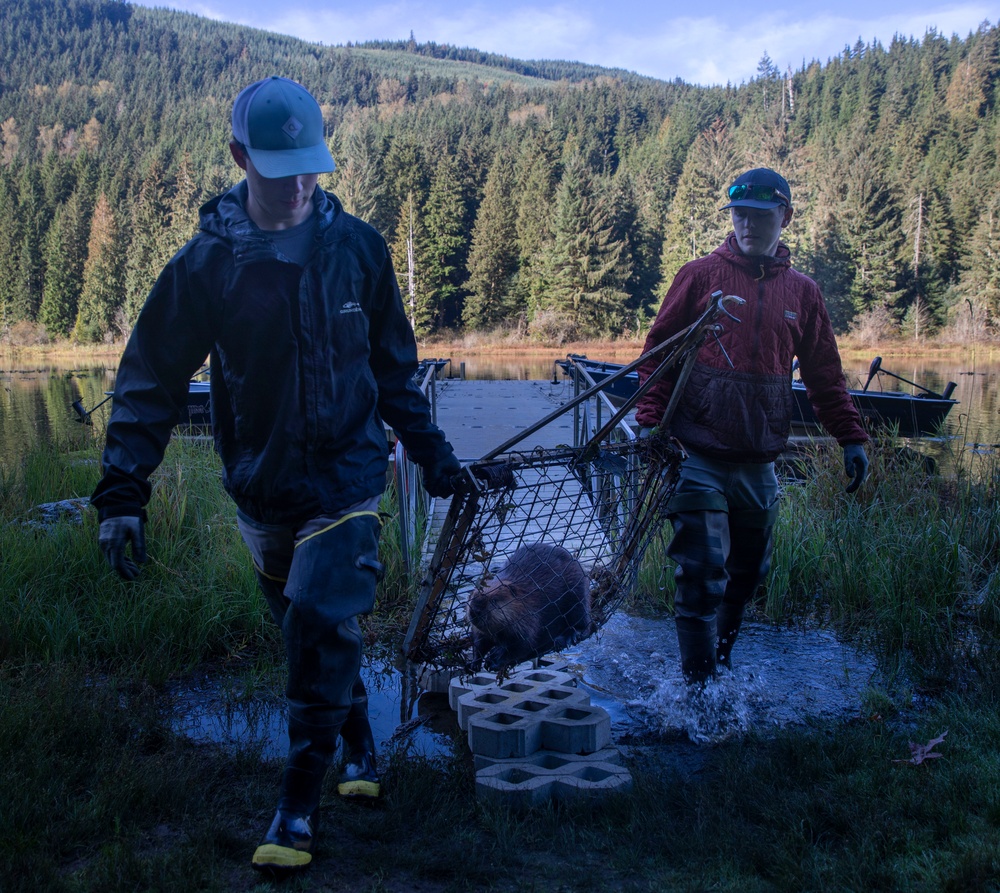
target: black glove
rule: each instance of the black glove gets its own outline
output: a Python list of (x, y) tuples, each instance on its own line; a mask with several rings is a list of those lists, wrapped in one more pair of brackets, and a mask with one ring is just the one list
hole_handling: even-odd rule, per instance
[(852, 493), (859, 488), (867, 476), (869, 463), (865, 450), (861, 444), (848, 444), (843, 447), (844, 457), (845, 473), (853, 479), (846, 489), (848, 493)]
[(471, 471), (474, 477), (482, 483), (485, 490), (492, 490), (507, 488), (513, 488), (516, 484), (516, 479), (511, 464), (490, 464), (488, 465), (471, 465)]
[[(99, 531), (99, 545), (112, 568), (125, 580), (133, 580), (139, 573), (139, 564), (146, 562), (146, 553), (144, 533), (144, 523), (141, 516), (128, 515), (108, 518), (100, 522)], [(131, 543), (132, 559), (126, 557), (126, 546)]]
[(451, 478), (460, 473), (462, 466), (452, 451), (446, 457), (439, 459), (433, 464), (424, 468), (424, 483), (426, 491), (433, 497), (443, 498), (452, 496), (456, 492)]

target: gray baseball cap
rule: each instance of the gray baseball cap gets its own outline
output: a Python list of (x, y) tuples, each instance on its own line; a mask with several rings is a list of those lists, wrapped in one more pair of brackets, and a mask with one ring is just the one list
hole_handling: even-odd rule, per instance
[(258, 173), (268, 179), (334, 171), (335, 165), (325, 141), (322, 113), (316, 100), (302, 85), (283, 77), (274, 76), (255, 82), (241, 91), (234, 104), (232, 114), (232, 129), (235, 140), (242, 144)]

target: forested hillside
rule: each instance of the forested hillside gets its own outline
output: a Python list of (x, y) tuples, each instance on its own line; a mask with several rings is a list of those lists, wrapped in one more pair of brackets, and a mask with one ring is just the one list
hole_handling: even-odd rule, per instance
[(762, 164), (784, 171), (792, 186), (797, 216), (786, 233), (797, 266), (821, 282), (838, 330), (859, 327), (923, 338), (943, 329), (960, 338), (990, 338), (1000, 324), (1000, 133), (997, 109), (1000, 29), (987, 22), (965, 39), (937, 34), (846, 48), (839, 57), (782, 73), (765, 56), (750, 84), (707, 89), (565, 62), (535, 63), (433, 44), (385, 43), (328, 47), (187, 15), (107, 0), (5, 0), (0, 9), (0, 337), (16, 342), (47, 337), (104, 342), (126, 335), (162, 263), (196, 230), (198, 205), (238, 179), (227, 148), (231, 102), (242, 86), (273, 73), (301, 80), (321, 101), (338, 170), (320, 181), (387, 236), (418, 334), (507, 328), (548, 338), (634, 335), (644, 330), (668, 280), (683, 262), (715, 247), (728, 230), (728, 213), (718, 213), (725, 187), (741, 169)]

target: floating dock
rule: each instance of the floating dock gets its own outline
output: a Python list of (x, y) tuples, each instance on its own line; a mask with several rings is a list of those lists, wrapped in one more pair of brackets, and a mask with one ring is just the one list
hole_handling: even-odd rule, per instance
[[(435, 382), (437, 423), (453, 446), (458, 457), (463, 463), (479, 459), (552, 413), (573, 397), (572, 382), (567, 379), (554, 383), (549, 381), (475, 380), (446, 379)], [(573, 412), (568, 413), (531, 435), (516, 449), (527, 450), (536, 447), (552, 448), (562, 445), (573, 445)]]

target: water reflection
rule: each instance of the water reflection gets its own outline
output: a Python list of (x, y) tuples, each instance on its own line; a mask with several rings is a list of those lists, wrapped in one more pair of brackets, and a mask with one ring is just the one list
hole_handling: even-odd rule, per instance
[[(257, 689), (248, 698), (240, 682), (207, 675), (175, 684), (169, 693), (170, 722), (175, 731), (198, 743), (214, 743), (229, 747), (252, 750), (264, 759), (284, 759), (288, 744), (284, 702), (280, 693), (280, 681), (271, 689)], [(397, 750), (430, 758), (450, 753), (460, 733), (456, 716), (450, 711), (447, 696), (419, 691), (413, 674), (398, 670), (389, 656), (375, 655), (367, 658), (362, 673), (369, 696), (369, 717), (379, 753)]]
[(73, 401), (80, 400), (88, 410), (105, 398), (104, 392), (113, 386), (113, 371), (104, 367), (72, 368), (54, 366), (45, 368), (17, 368), (0, 371), (0, 460), (14, 462), (28, 451), (49, 444), (66, 445), (70, 448), (81, 447), (92, 439), (95, 431), (103, 427), (104, 411), (111, 408), (109, 403), (94, 415), (95, 428), (89, 428), (81, 424), (72, 408)]

